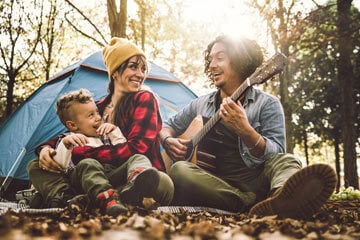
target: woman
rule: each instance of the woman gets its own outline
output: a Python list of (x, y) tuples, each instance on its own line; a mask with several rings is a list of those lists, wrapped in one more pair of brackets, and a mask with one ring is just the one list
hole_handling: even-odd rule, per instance
[(117, 204), (121, 204), (120, 200), (125, 203), (136, 205), (140, 205), (144, 197), (152, 198), (161, 205), (166, 205), (171, 202), (174, 190), (171, 179), (163, 172), (165, 168), (160, 153), (160, 142), (159, 133), (162, 127), (162, 123), (157, 100), (150, 91), (142, 90), (143, 85), (148, 69), (145, 54), (136, 46), (125, 39), (119, 38), (113, 38), (103, 50), (103, 57), (110, 79), (108, 87), (109, 95), (97, 102), (98, 109), (105, 122), (113, 123), (119, 127), (128, 141), (114, 146), (105, 145), (95, 148), (84, 145), (81, 139), (75, 139), (72, 159), (76, 167), (66, 176), (59, 177), (62, 168), (51, 158), (56, 154), (54, 148), (58, 139), (53, 139), (38, 148), (39, 160), (34, 160), (29, 163), (28, 168), (29, 177), (35, 187), (43, 196), (50, 207), (52, 200), (60, 198), (62, 203), (74, 196), (72, 188), (88, 193), (90, 200), (97, 202), (101, 187), (96, 180), (96, 174), (103, 174), (109, 179), (108, 183), (118, 190), (120, 198), (116, 199), (116, 193), (105, 193), (102, 198), (112, 195), (97, 205), (109, 204), (105, 201), (114, 202), (112, 198), (116, 200)]

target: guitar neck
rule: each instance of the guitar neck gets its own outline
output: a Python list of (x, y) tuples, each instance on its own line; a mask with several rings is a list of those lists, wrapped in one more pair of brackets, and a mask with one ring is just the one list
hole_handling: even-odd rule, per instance
[[(197, 146), (198, 144), (205, 136), (211, 129), (220, 119), (220, 110), (217, 110), (215, 114), (211, 117), (203, 127), (192, 139), (193, 146)], [(231, 98), (233, 101), (237, 101), (245, 91), (250, 85), (250, 83), (247, 78), (247, 80), (246, 81), (242, 83), (238, 89), (232, 94)]]

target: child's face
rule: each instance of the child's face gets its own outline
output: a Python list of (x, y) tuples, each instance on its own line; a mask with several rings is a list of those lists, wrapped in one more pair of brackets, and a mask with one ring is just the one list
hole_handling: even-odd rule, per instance
[(72, 119), (73, 127), (74, 127), (71, 131), (84, 134), (85, 136), (92, 137), (97, 137), (99, 136), (96, 130), (100, 125), (101, 123), (101, 117), (98, 111), (98, 109), (94, 101), (91, 101), (87, 103), (77, 103), (72, 106), (71, 107), (70, 111), (72, 111), (71, 117)]

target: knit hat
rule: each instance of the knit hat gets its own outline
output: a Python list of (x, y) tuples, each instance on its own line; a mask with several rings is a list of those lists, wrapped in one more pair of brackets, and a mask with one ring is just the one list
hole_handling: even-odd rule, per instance
[(109, 76), (111, 77), (115, 70), (128, 59), (136, 55), (141, 55), (145, 57), (145, 53), (134, 44), (124, 38), (113, 37), (108, 45), (104, 48), (102, 52), (105, 65), (106, 65)]

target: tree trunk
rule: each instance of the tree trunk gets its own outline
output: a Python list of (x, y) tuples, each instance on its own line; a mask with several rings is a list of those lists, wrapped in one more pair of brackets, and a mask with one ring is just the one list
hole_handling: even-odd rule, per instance
[(121, 37), (125, 38), (126, 37), (126, 33), (127, 13), (127, 0), (122, 0), (120, 1), (119, 12), (116, 4), (116, 0), (107, 0), (107, 8), (109, 19), (109, 25), (111, 33), (111, 37)]
[[(289, 90), (288, 90), (290, 78), (289, 72), (290, 70), (287, 64), (284, 70), (280, 77), (280, 92), (281, 102), (283, 106), (285, 118), (286, 136), (286, 151), (289, 153), (293, 153), (294, 144), (293, 140), (292, 117), (292, 111), (290, 102), (289, 97)], [(279, 10), (277, 16), (279, 20), (279, 27), (280, 37), (278, 41), (280, 45), (279, 47), (281, 52), (287, 56), (289, 56), (289, 43), (287, 37), (287, 33), (288, 31), (285, 19), (286, 14), (285, 10)], [(284, 9), (283, 2), (282, 0), (278, 0), (278, 9)]]
[(303, 132), (304, 148), (306, 161), (307, 167), (309, 164), (309, 156), (308, 143), (306, 130), (304, 130)]
[(13, 109), (14, 95), (15, 78), (16, 74), (10, 73), (8, 75), (9, 80), (7, 84), (6, 99), (6, 103), (5, 118), (3, 119), (7, 119), (11, 114)]
[(340, 174), (341, 170), (340, 165), (340, 146), (339, 148), (340, 142), (340, 138), (339, 134), (341, 134), (337, 131), (334, 138), (334, 146), (335, 160), (335, 164), (336, 172), (338, 180), (336, 188), (336, 191), (339, 191), (340, 186), (341, 182), (340, 183), (341, 178)]
[(338, 79), (341, 91), (342, 124), (344, 154), (344, 164), (345, 186), (352, 186), (359, 189), (359, 184), (357, 170), (355, 144), (355, 125), (354, 109), (353, 94), (354, 90), (353, 85), (353, 81), (354, 75), (350, 57), (353, 49), (353, 42), (352, 42), (350, 25), (351, 21), (350, 14), (351, 0), (337, 0), (338, 20), (337, 24), (338, 26), (338, 43), (339, 47), (338, 70)]

